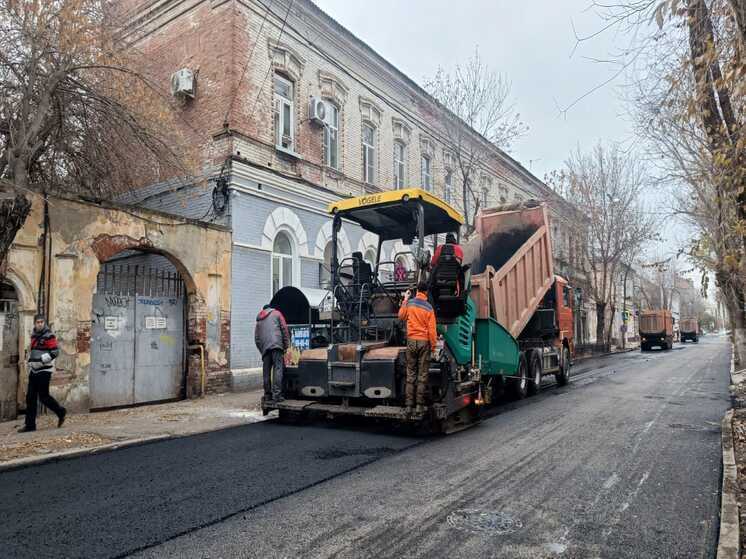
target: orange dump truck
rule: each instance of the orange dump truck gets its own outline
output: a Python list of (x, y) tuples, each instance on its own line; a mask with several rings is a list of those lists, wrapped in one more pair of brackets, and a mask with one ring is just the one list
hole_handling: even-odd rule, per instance
[(680, 340), (682, 343), (690, 339), (693, 343), (698, 343), (699, 329), (698, 319), (694, 318), (681, 318), (679, 327), (680, 335)]
[(464, 245), (464, 261), (471, 264), (471, 297), (475, 312), (476, 351), (484, 384), (502, 384), (518, 398), (539, 391), (542, 375), (554, 374), (560, 385), (568, 382), (574, 348), (573, 329), (572, 290), (564, 279), (554, 274), (550, 230), (545, 207), (538, 202), (530, 201), (525, 203), (503, 206), (482, 210), (476, 220), (476, 236)]
[(641, 342), (641, 351), (648, 351), (653, 347), (657, 346), (664, 350), (672, 349), (673, 345), (673, 320), (670, 310), (661, 309), (659, 310), (648, 310), (640, 312), (639, 323), (639, 330)]

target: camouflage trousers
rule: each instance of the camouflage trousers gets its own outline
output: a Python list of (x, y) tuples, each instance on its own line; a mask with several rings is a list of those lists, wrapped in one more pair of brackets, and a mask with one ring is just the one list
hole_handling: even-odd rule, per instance
[(425, 393), (428, 380), (428, 376), (431, 356), (431, 350), (429, 341), (421, 340), (407, 339), (406, 365), (407, 367), (406, 378), (406, 389), (405, 387), (406, 406), (413, 406), (415, 401), (415, 393), (416, 395), (416, 403), (423, 406), (425, 402)]

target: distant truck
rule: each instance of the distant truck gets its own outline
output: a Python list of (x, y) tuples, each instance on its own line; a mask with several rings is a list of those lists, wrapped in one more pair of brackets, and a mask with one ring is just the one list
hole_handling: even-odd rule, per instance
[(680, 341), (683, 343), (689, 340), (697, 344), (700, 331), (698, 321), (696, 318), (682, 318), (680, 321), (679, 332), (680, 330)]
[(653, 347), (657, 346), (664, 350), (670, 350), (673, 346), (673, 319), (670, 311), (665, 309), (659, 310), (648, 310), (640, 312), (639, 323), (639, 330), (641, 342), (641, 351), (648, 351)]

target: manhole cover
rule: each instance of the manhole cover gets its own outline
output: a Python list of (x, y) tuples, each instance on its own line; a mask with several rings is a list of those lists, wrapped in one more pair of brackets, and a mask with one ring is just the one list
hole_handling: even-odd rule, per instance
[(503, 512), (489, 511), (484, 511), (472, 509), (462, 509), (450, 513), (447, 518), (447, 522), (451, 527), (477, 533), (506, 534), (511, 533), (522, 528), (522, 522), (518, 519), (509, 514)]

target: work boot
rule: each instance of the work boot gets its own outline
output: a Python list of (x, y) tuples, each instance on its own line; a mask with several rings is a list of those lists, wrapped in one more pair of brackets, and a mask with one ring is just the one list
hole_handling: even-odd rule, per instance
[(56, 427), (60, 428), (62, 427), (65, 421), (67, 412), (66, 408), (62, 408), (60, 415), (58, 417), (58, 426)]
[(36, 428), (34, 427), (30, 427), (26, 425), (24, 425), (24, 426), (18, 429), (17, 432), (22, 433), (28, 432), (32, 432), (36, 431)]

